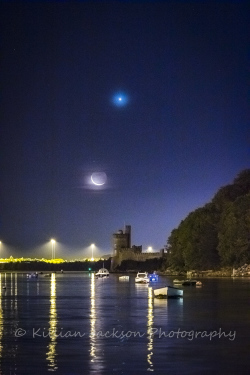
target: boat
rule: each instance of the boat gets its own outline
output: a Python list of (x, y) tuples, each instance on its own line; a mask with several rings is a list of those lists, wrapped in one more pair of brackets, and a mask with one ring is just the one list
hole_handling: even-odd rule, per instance
[(138, 272), (136, 277), (135, 280), (136, 283), (149, 283), (150, 279), (149, 281), (148, 273), (146, 272)]
[(171, 286), (167, 286), (162, 288), (156, 289), (154, 289), (154, 296), (157, 298), (178, 298), (183, 297), (183, 290)]
[(102, 269), (98, 269), (100, 270), (95, 274), (96, 278), (105, 278), (109, 277), (109, 271), (105, 268), (100, 268)]
[(150, 283), (151, 282), (155, 282), (159, 280), (159, 277), (156, 272), (153, 272), (153, 274), (150, 274), (148, 275)]
[(27, 278), (38, 278), (38, 273), (36, 272), (37, 273), (27, 274)]
[(197, 281), (196, 284), (196, 286), (202, 286), (202, 282), (201, 281)]
[(173, 282), (175, 284), (182, 285), (185, 280), (174, 279)]
[(196, 280), (188, 279), (189, 280), (184, 280), (182, 284), (182, 286), (195, 286), (197, 282)]
[(121, 281), (129, 281), (129, 276), (120, 276), (119, 279)]

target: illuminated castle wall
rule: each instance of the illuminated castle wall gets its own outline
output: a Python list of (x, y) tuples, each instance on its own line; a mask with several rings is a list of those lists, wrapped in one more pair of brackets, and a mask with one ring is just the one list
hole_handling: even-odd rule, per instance
[(131, 225), (126, 225), (124, 230), (119, 230), (112, 235), (113, 241), (113, 253), (112, 264), (111, 268), (114, 269), (118, 265), (120, 265), (123, 260), (129, 260), (144, 261), (148, 259), (159, 258), (164, 256), (164, 249), (159, 252), (146, 253), (142, 253), (142, 246), (134, 246), (136, 245), (131, 246)]

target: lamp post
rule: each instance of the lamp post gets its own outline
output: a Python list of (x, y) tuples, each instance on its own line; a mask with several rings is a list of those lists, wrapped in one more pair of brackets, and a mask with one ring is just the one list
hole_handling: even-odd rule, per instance
[(148, 247), (148, 252), (152, 252), (152, 247), (150, 247), (152, 246)]
[(91, 261), (94, 261), (93, 253), (94, 249), (94, 246), (96, 245), (92, 244), (91, 245), (92, 254)]
[(53, 239), (51, 239), (52, 251), (52, 259), (55, 259), (55, 242), (57, 242)]

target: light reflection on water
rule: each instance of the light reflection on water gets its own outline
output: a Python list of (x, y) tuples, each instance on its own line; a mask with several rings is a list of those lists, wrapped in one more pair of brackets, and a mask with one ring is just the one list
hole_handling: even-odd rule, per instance
[(148, 337), (148, 350), (147, 359), (149, 366), (148, 371), (154, 371), (153, 366), (153, 343), (154, 341), (152, 333), (153, 323), (154, 319), (153, 310), (153, 290), (150, 286), (148, 289), (148, 314), (147, 316), (148, 320), (147, 325), (148, 331), (147, 329)]
[[(250, 280), (206, 280), (203, 287), (199, 289), (188, 287), (184, 288), (184, 299), (164, 300), (154, 299), (152, 287), (143, 285), (135, 285), (133, 276), (127, 284), (120, 283), (116, 275), (111, 275), (109, 280), (95, 280), (94, 275), (82, 274), (52, 274), (50, 279), (39, 276), (38, 280), (27, 279), (25, 275), (14, 273), (0, 274), (0, 374), (22, 375), (36, 372), (38, 367), (41, 375), (53, 371), (60, 375), (73, 375), (84, 374), (107, 375), (111, 373), (118, 375), (143, 375), (151, 371), (161, 375), (166, 373), (188, 375), (193, 374), (206, 375), (206, 373), (235, 375), (237, 369), (233, 362), (239, 357), (241, 359), (238, 373), (245, 374), (248, 355), (247, 348), (250, 330), (249, 310), (247, 304), (249, 300)], [(179, 327), (182, 331), (197, 330), (217, 330), (220, 326), (224, 331), (237, 330), (236, 340), (231, 342), (227, 339), (202, 339), (190, 341), (185, 338), (170, 338), (151, 335), (153, 329), (161, 329), (165, 332), (176, 331)], [(136, 331), (145, 333), (144, 337), (128, 338), (102, 338), (95, 336), (98, 331), (111, 331), (114, 327), (119, 332)], [(70, 331), (79, 331), (87, 333), (83, 338), (68, 338), (56, 337), (53, 333), (60, 333), (61, 326)], [(31, 339), (31, 327), (47, 327), (50, 331), (50, 337)], [(15, 337), (14, 333), (18, 326), (28, 331), (25, 337)], [(232, 304), (232, 294), (237, 303), (237, 311)], [(228, 362), (226, 372), (219, 366)]]
[[(94, 273), (91, 273), (90, 280), (90, 321), (89, 332), (86, 333), (89, 335), (90, 350), (89, 348), (90, 363), (89, 364), (91, 373), (96, 374), (101, 374), (103, 369), (102, 352), (102, 343), (101, 339), (97, 337), (98, 329), (97, 325), (98, 319), (98, 312), (101, 316), (101, 307), (99, 302), (100, 295), (97, 291), (97, 289), (99, 286), (99, 293), (100, 291), (100, 286), (104, 286), (101, 283), (105, 280), (96, 280)], [(99, 284), (97, 288), (96, 281), (99, 281)]]
[(2, 357), (3, 343), (2, 344), (3, 334), (3, 315), (2, 298), (2, 275), (0, 272), (0, 358)]
[(48, 350), (46, 354), (46, 358), (48, 362), (48, 366), (51, 372), (57, 370), (57, 366), (56, 355), (57, 357), (56, 349), (57, 339), (56, 335), (57, 331), (57, 326), (58, 320), (57, 321), (56, 299), (56, 274), (52, 272), (51, 276), (50, 297), (50, 311), (49, 328), (49, 332), (50, 342), (48, 346)]
[(90, 308), (90, 354), (91, 362), (94, 362), (96, 355), (95, 356), (96, 346), (96, 339), (95, 335), (96, 329), (96, 318), (95, 299), (95, 278), (94, 273), (91, 274), (91, 278), (90, 289), (91, 289), (90, 294), (91, 307)]

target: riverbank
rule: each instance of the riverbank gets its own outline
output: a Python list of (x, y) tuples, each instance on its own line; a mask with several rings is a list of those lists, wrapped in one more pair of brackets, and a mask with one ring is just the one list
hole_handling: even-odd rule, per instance
[(200, 277), (198, 278), (207, 277), (231, 277), (233, 273), (232, 268), (221, 268), (223, 269), (215, 270), (200, 270), (182, 271), (178, 272), (170, 269), (167, 269), (164, 273), (163, 271), (163, 275), (170, 276), (180, 276), (189, 278)]
[(38, 272), (42, 271), (43, 272), (57, 272), (62, 270), (65, 271), (97, 271), (103, 267), (110, 269), (111, 263), (111, 259), (105, 260), (91, 261), (87, 260), (81, 261), (54, 261), (38, 260), (34, 260), (30, 259), (29, 261), (25, 260), (26, 261), (18, 261), (0, 262), (0, 272), (24, 272), (28, 271), (29, 272), (34, 271)]

